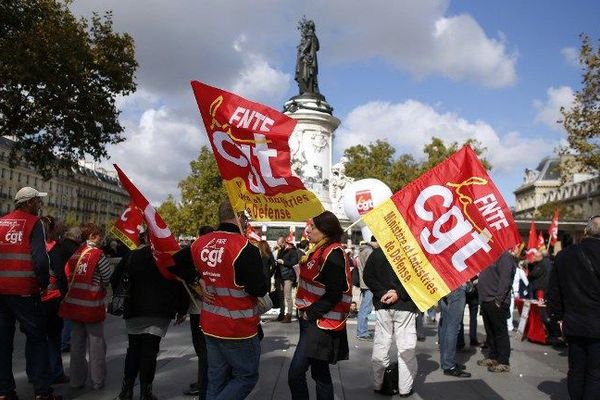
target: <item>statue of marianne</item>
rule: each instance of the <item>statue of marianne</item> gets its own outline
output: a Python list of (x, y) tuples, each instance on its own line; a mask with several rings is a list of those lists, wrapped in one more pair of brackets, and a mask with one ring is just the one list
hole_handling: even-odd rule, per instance
[(319, 49), (319, 42), (315, 32), (315, 26), (314, 22), (303, 17), (299, 24), (298, 28), (301, 32), (301, 41), (298, 47), (295, 79), (299, 86), (300, 95), (307, 93), (312, 93), (319, 94), (317, 75), (318, 71), (317, 56), (317, 52)]

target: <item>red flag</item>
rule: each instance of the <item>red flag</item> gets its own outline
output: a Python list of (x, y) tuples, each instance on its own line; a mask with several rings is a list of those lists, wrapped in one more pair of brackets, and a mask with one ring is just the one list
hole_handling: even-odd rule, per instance
[(512, 248), (521, 241), (510, 210), (473, 150), (467, 145), (453, 155), (406, 186), (363, 216), (363, 220), (373, 233), (399, 279), (419, 309), (424, 311), (437, 301), (498, 259), (503, 252)]
[(144, 220), (143, 215), (139, 208), (138, 208), (131, 201), (126, 210), (122, 213), (120, 217), (112, 226), (109, 231), (109, 232), (124, 244), (131, 250), (135, 249), (140, 245), (139, 234), (139, 228), (143, 223)]
[(260, 241), (262, 240), (261, 236), (258, 234), (250, 224), (247, 224), (246, 229), (246, 236), (249, 240)]
[(528, 242), (526, 253), (526, 257), (528, 262), (531, 263), (534, 261), (534, 257), (535, 253), (538, 248), (538, 238), (536, 233), (535, 222), (532, 220), (529, 233)]
[(255, 221), (302, 221), (325, 211), (315, 194), (305, 188), (300, 178), (293, 176), (291, 169), (291, 156), (288, 141), (297, 123), (294, 119), (273, 109), (258, 103), (252, 102), (234, 94), (204, 84), (194, 80), (191, 84), (224, 185), (234, 211), (247, 211)]
[(558, 227), (559, 211), (558, 207), (555, 211), (553, 218), (548, 230), (549, 240), (549, 245), (553, 245), (557, 242)]
[(168, 279), (174, 279), (174, 276), (168, 271), (168, 267), (174, 265), (172, 255), (176, 252), (180, 250), (180, 247), (170, 230), (156, 210), (133, 184), (121, 169), (115, 164), (113, 164), (123, 187), (129, 194), (132, 202), (143, 212), (144, 219), (147, 225), (149, 242), (152, 248), (152, 252), (159, 270), (164, 277)]
[(544, 237), (542, 232), (540, 231), (538, 235), (538, 243), (537, 247), (540, 251), (545, 249), (546, 248), (545, 243)]

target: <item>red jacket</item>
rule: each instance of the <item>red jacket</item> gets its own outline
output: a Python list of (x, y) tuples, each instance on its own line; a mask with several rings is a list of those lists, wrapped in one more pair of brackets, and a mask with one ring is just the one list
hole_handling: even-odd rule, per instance
[(192, 258), (195, 266), (205, 280), (208, 292), (216, 296), (212, 303), (203, 302), (200, 318), (200, 324), (203, 332), (210, 336), (226, 339), (243, 339), (252, 337), (257, 334), (257, 326), (259, 322), (259, 314), (256, 306), (257, 302), (256, 297), (248, 295), (243, 288), (236, 285), (235, 278), (234, 263), (242, 251), (249, 243), (245, 237), (238, 233), (232, 233), (221, 231), (216, 231), (200, 237), (191, 245)]
[(33, 269), (30, 238), (34, 225), (38, 221), (38, 217), (20, 210), (16, 210), (0, 218), (0, 294), (5, 295), (30, 295), (40, 293), (40, 288)]

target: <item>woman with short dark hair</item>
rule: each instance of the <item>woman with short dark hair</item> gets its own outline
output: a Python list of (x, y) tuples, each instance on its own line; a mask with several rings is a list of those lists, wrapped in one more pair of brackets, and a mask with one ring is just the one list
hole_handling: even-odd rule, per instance
[(300, 259), (300, 275), (296, 301), (296, 305), (299, 311), (300, 337), (288, 373), (288, 382), (293, 399), (309, 399), (306, 377), (306, 372), (310, 367), (312, 376), (316, 383), (317, 399), (334, 399), (334, 394), (329, 365), (341, 360), (347, 360), (349, 353), (346, 329), (346, 323), (352, 299), (351, 294), (351, 277), (349, 261), (342, 248), (341, 241), (343, 230), (336, 216), (328, 210), (314, 218), (308, 229), (308, 236), (312, 246), (305, 256)]

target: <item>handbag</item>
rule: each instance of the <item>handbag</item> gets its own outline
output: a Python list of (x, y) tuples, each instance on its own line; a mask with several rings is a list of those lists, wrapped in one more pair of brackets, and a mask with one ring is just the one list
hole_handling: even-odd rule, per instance
[[(128, 268), (125, 266), (118, 282), (117, 287), (113, 291), (112, 296), (108, 304), (107, 308), (107, 312), (112, 315), (118, 316), (122, 316), (125, 311), (125, 305), (126, 301), (130, 294), (130, 290), (131, 284), (129, 275)], [(129, 261), (129, 258), (126, 264), (127, 265)]]

